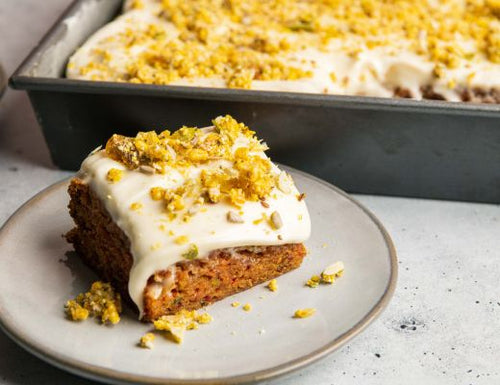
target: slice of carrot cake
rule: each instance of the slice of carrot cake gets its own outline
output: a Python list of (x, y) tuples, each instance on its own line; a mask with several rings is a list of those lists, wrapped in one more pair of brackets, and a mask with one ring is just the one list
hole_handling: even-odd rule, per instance
[(141, 319), (150, 320), (185, 309), (196, 309), (273, 278), (300, 266), (306, 251), (303, 243), (310, 236), (310, 220), (306, 205), (289, 174), (279, 169), (265, 154), (266, 147), (249, 128), (228, 116), (213, 119), (213, 126), (206, 128), (183, 127), (174, 133), (139, 132), (135, 138), (115, 135), (109, 139), (105, 149), (92, 152), (83, 163), (79, 174), (71, 180), (69, 209), (76, 226), (66, 236), (79, 255), (102, 279), (110, 282), (137, 306)]

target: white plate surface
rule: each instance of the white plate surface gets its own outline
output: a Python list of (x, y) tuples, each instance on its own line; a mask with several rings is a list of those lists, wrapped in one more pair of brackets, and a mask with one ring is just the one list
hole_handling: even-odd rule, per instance
[[(139, 349), (136, 345), (139, 339), (151, 327), (137, 321), (135, 313), (126, 310), (119, 325), (107, 327), (90, 320), (80, 323), (70, 322), (64, 318), (63, 307), (66, 300), (87, 289), (90, 283), (98, 278), (82, 264), (62, 237), (73, 225), (67, 211), (67, 180), (53, 185), (32, 199), (15, 213), (0, 232), (0, 325), (14, 340), (37, 356), (61, 368), (90, 378), (119, 383), (137, 382), (146, 383), (239, 383), (274, 377), (302, 367), (330, 353), (358, 333), (373, 320), (387, 304), (394, 290), (397, 272), (396, 256), (391, 240), (379, 222), (365, 209), (346, 194), (327, 183), (301, 172), (290, 170), (299, 189), (307, 194), (306, 200), (312, 219), (312, 238), (305, 244), (310, 252), (299, 269), (278, 278), (279, 289), (274, 294), (261, 285), (226, 299), (206, 308), (215, 321), (186, 334), (184, 343), (179, 346), (157, 335), (154, 350)], [(325, 285), (312, 289), (303, 285), (310, 276), (321, 272), (325, 267), (338, 260), (345, 263), (345, 274), (332, 285)], [(292, 319), (294, 310), (313, 306), (318, 312), (308, 319)], [(251, 313), (229, 306), (235, 300), (253, 305)]]

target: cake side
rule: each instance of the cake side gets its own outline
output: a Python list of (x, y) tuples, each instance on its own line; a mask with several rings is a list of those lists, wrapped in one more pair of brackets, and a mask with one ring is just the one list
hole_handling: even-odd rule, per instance
[(303, 243), (309, 237), (311, 228), (309, 214), (303, 198), (290, 175), (271, 162), (265, 153), (267, 147), (248, 127), (228, 116), (213, 119), (213, 126), (204, 128), (184, 127), (174, 132), (139, 132), (136, 137), (112, 136), (104, 149), (92, 152), (83, 163), (79, 175), (81, 182), (87, 185), (116, 225), (129, 240), (124, 246), (132, 257), (133, 263), (128, 265), (128, 293), (143, 316), (144, 290), (151, 276), (178, 263), (207, 258), (216, 250), (226, 249), (237, 250), (251, 246), (280, 246)]
[(75, 227), (65, 235), (68, 242), (72, 244), (79, 257), (88, 266), (103, 280), (111, 283), (114, 288), (119, 291), (123, 298), (127, 299), (132, 305), (128, 291), (129, 274), (133, 264), (133, 257), (130, 251), (130, 241), (123, 231), (118, 227), (104, 207), (103, 203), (99, 200), (86, 183), (77, 177), (71, 180), (68, 190), (70, 198), (68, 207), (70, 215), (74, 219)]
[(183, 261), (176, 264), (174, 269), (163, 270), (151, 277), (145, 290), (144, 301), (144, 318), (151, 320), (155, 319), (162, 315), (176, 313), (182, 309), (194, 310), (232, 295), (279, 276), (299, 267), (306, 253), (306, 249), (303, 244), (285, 244), (287, 245), (224, 249), (212, 251), (208, 257), (187, 262)]
[[(154, 275), (150, 276), (144, 289), (143, 320), (151, 321), (163, 315), (172, 314), (182, 309), (194, 310), (249, 288), (299, 267), (306, 252), (304, 244), (287, 244), (278, 246), (246, 247), (214, 250), (207, 257), (188, 261), (182, 261), (166, 269), (157, 271)], [(100, 200), (86, 183), (78, 178), (73, 178), (68, 189), (70, 197), (69, 210), (77, 226), (66, 235), (68, 242), (72, 243), (80, 258), (103, 279), (111, 283), (131, 304), (128, 288), (129, 275), (133, 264), (133, 257), (130, 250), (130, 241), (113, 220)]]

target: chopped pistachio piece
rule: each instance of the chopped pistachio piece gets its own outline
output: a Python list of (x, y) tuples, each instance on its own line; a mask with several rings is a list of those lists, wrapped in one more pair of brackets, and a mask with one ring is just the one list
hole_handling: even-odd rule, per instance
[(182, 343), (184, 336), (184, 332), (187, 330), (193, 330), (197, 329), (199, 324), (206, 324), (212, 321), (212, 317), (207, 313), (199, 314), (195, 311), (182, 310), (176, 314), (161, 317), (154, 322), (154, 326), (156, 330), (169, 332), (165, 335), (177, 343)]
[(86, 319), (90, 316), (100, 318), (102, 323), (108, 323), (115, 324), (120, 321), (121, 303), (121, 299), (120, 294), (115, 291), (110, 284), (97, 281), (92, 284), (89, 291), (78, 295), (74, 300), (67, 301), (65, 308), (66, 314), (71, 320), (78, 321)]
[(278, 288), (277, 281), (276, 279), (272, 279), (268, 284), (267, 286), (271, 292), (276, 292)]
[(140, 202), (133, 202), (132, 204), (131, 202), (130, 208), (131, 210), (136, 211), (140, 210), (143, 206)]
[(106, 179), (110, 182), (114, 183), (120, 181), (123, 175), (123, 171), (119, 169), (113, 168), (111, 168), (106, 175)]
[(278, 187), (283, 193), (288, 194), (291, 192), (290, 182), (288, 174), (284, 171), (283, 171), (279, 174), (277, 184)]
[(180, 245), (181, 245), (185, 244), (189, 242), (189, 237), (186, 235), (180, 235), (182, 236), (178, 236), (175, 240), (175, 244), (176, 243)]
[(188, 259), (188, 260), (192, 260), (196, 258), (198, 255), (198, 246), (197, 248), (196, 244), (191, 244), (186, 252), (182, 254), (182, 257)]
[(232, 223), (243, 223), (244, 221), (242, 217), (239, 214), (232, 210), (231, 210), (227, 212), (227, 220)]
[(307, 318), (315, 314), (316, 310), (317, 309), (311, 308), (303, 308), (305, 309), (300, 309), (296, 310), (294, 314), (294, 318)]
[(78, 303), (74, 300), (68, 300), (65, 306), (66, 310), (66, 312), (69, 318), (74, 321), (79, 321), (87, 319), (89, 315), (89, 310), (85, 308)]
[(306, 285), (312, 288), (314, 288), (318, 287), (321, 280), (321, 278), (317, 275), (313, 275), (306, 283)]
[(341, 277), (344, 271), (344, 265), (342, 261), (339, 261), (329, 266), (322, 272), (321, 276), (322, 282), (326, 283), (330, 283), (330, 284), (334, 282), (336, 278)]
[(139, 345), (140, 345), (140, 347), (147, 349), (153, 349), (154, 345), (153, 342), (155, 338), (155, 335), (152, 333), (147, 333), (141, 337)]
[(148, 165), (141, 165), (139, 168), (140, 171), (146, 174), (154, 174), (156, 169)]
[(271, 215), (271, 221), (274, 229), (279, 229), (283, 226), (283, 222), (280, 214), (276, 211), (274, 211)]

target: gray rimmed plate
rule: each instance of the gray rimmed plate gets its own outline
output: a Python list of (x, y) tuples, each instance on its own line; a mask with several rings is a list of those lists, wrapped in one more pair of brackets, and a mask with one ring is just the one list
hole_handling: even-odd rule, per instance
[[(117, 383), (222, 384), (250, 382), (275, 377), (303, 367), (327, 355), (355, 336), (376, 318), (387, 305), (395, 289), (397, 272), (396, 254), (391, 239), (379, 221), (367, 210), (341, 190), (310, 175), (289, 169), (300, 190), (306, 193), (312, 222), (312, 237), (306, 244), (310, 252), (299, 269), (278, 278), (278, 292), (271, 292), (262, 285), (226, 299), (207, 308), (214, 319), (212, 323), (188, 332), (183, 345), (177, 345), (157, 335), (153, 351), (137, 347), (138, 340), (151, 327), (137, 321), (136, 315), (126, 310), (120, 323), (112, 327), (103, 326), (93, 321), (74, 323), (64, 319), (63, 306), (67, 299), (86, 289), (96, 277), (75, 256), (61, 235), (73, 226), (67, 211), (67, 180), (51, 186), (26, 203), (9, 219), (0, 232), (0, 325), (7, 334), (23, 347), (40, 358), (63, 369), (89, 378)], [(310, 276), (319, 273), (327, 266), (340, 259), (345, 265), (345, 274), (332, 285), (323, 285), (313, 289), (303, 285)], [(316, 307), (317, 313), (310, 318), (298, 319), (291, 318), (297, 308)], [(229, 305), (234, 301), (251, 304), (253, 308), (249, 313)]]

